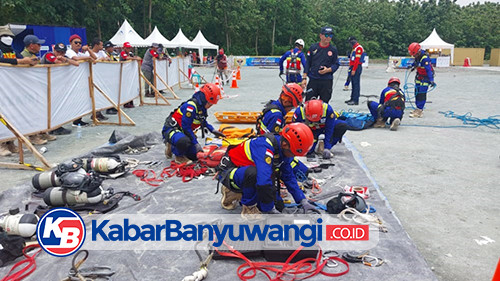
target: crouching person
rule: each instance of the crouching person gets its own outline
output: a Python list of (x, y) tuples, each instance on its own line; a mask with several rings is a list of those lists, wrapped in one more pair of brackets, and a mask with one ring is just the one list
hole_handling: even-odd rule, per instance
[(388, 86), (383, 90), (381, 94), (379, 103), (372, 101), (368, 102), (368, 107), (373, 117), (375, 118), (376, 122), (374, 125), (375, 128), (384, 128), (387, 121), (390, 117), (390, 130), (396, 131), (401, 122), (404, 113), (405, 105), (405, 99), (404, 94), (399, 87), (400, 85), (400, 81), (398, 77), (393, 77), (389, 79)]
[(267, 134), (246, 141), (236, 146), (230, 148), (218, 167), (218, 179), (222, 185), (222, 197), (221, 204), (224, 209), (236, 209), (237, 201), (241, 200), (242, 207), (241, 216), (246, 217), (262, 213), (271, 214), (279, 212), (275, 205), (275, 201), (282, 198), (276, 198), (280, 180), (284, 182), (289, 192), (297, 203), (301, 203), (306, 211), (315, 209), (307, 200), (297, 184), (297, 180), (292, 170), (291, 163), (295, 156), (305, 156), (313, 144), (313, 135), (311, 131), (306, 125), (299, 123), (285, 125), (281, 135)]
[[(309, 100), (303, 105), (297, 108), (292, 118), (292, 122), (298, 122), (303, 123), (310, 127), (314, 136), (314, 144), (308, 154), (312, 154), (315, 150), (319, 154), (325, 159), (329, 159), (332, 157), (331, 148), (336, 144), (340, 142), (348, 127), (345, 121), (337, 119), (334, 110), (329, 104), (324, 102), (321, 100)], [(321, 145), (316, 149), (320, 138), (323, 138), (323, 145)]]
[(162, 130), (163, 139), (166, 146), (165, 153), (168, 158), (172, 157), (172, 152), (175, 156), (176, 163), (185, 163), (191, 160), (197, 161), (196, 153), (202, 151), (202, 146), (198, 143), (197, 138), (193, 130), (201, 127), (203, 135), (205, 128), (217, 137), (224, 137), (224, 134), (215, 130), (206, 120), (207, 116), (207, 110), (213, 105), (217, 103), (221, 96), (219, 88), (215, 84), (209, 83), (203, 86), (200, 91), (193, 94), (192, 98), (182, 104), (167, 117)]

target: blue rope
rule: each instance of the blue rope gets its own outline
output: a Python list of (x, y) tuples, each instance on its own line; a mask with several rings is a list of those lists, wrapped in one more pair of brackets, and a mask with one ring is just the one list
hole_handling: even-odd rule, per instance
[(485, 126), (489, 128), (496, 129), (500, 129), (500, 115), (496, 115), (490, 116), (489, 117), (485, 119), (481, 119), (476, 117), (473, 117), (471, 112), (467, 112), (466, 114), (462, 115), (458, 115), (453, 112), (454, 111), (450, 111), (442, 112), (444, 111), (439, 111), (439, 113), (444, 114), (445, 117), (451, 118), (455, 118), (461, 120), (463, 124), (467, 127), (471, 127), (473, 128), (481, 126)]
[[(408, 82), (408, 79), (411, 72), (409, 68), (407, 68), (405, 74), (405, 79), (403, 88), (403, 92), (405, 96), (405, 101), (410, 103), (410, 107), (414, 109), (416, 108), (412, 101), (412, 99), (416, 99), (415, 98), (418, 93), (415, 89), (416, 89), (415, 84), (413, 83)], [(433, 87), (430, 87), (430, 89), (428, 89), (427, 93), (431, 92), (437, 88), (437, 86)], [(412, 96), (410, 96), (410, 90), (412, 90)]]

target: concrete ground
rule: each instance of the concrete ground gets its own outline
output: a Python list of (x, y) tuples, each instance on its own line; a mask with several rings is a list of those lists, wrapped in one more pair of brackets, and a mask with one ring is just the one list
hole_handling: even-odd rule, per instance
[[(361, 154), (371, 174), (389, 201), (407, 232), (440, 280), (490, 280), (499, 258), (500, 248), (499, 188), (500, 178), (500, 130), (483, 127), (473, 128), (449, 127), (462, 125), (460, 120), (445, 117), (439, 111), (453, 111), (460, 115), (471, 112), (474, 117), (485, 118), (500, 113), (500, 73), (494, 69), (453, 67), (448, 69), (436, 69), (437, 89), (430, 93), (423, 118), (415, 120), (408, 117), (409, 108), (398, 131), (393, 133), (387, 129), (371, 129), (360, 131), (347, 131), (346, 136)], [(48, 151), (43, 155), (53, 164), (90, 150), (106, 142), (114, 129), (139, 134), (161, 130), (165, 117), (183, 100), (187, 99), (194, 90), (174, 88), (182, 100), (172, 100), (172, 106), (147, 106), (124, 110), (137, 124), (133, 127), (103, 126), (84, 128), (82, 139), (76, 139), (76, 131), (46, 145)], [(277, 69), (264, 69), (246, 67), (242, 69), (242, 80), (238, 81), (239, 89), (225, 88), (227, 94), (238, 96), (223, 100), (209, 112), (242, 110), (261, 111), (264, 101), (278, 97), (281, 83)], [(385, 73), (385, 65), (372, 65), (362, 71), (362, 94), (378, 96), (391, 76), (397, 76), (404, 82), (405, 72)], [(349, 99), (349, 92), (342, 91), (347, 69), (343, 66), (335, 76), (333, 99), (329, 103), (337, 110), (351, 110), (367, 112), (366, 102), (349, 108), (343, 101)], [(0, 191), (31, 179), (36, 172), (0, 169), (3, 183)], [(198, 69), (210, 81), (213, 76), (213, 69)], [(38, 164), (29, 154), (26, 163)], [(7, 157), (0, 160), (15, 162), (15, 157)], [(210, 116), (209, 121), (218, 125), (214, 117)]]

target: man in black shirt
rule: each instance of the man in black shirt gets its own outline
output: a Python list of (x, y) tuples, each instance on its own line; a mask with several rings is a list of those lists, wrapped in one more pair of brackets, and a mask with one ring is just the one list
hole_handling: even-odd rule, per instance
[[(312, 94), (306, 94), (306, 101), (314, 97), (318, 97), (325, 102), (328, 103), (331, 98), (333, 82), (333, 73), (339, 68), (338, 57), (338, 52), (336, 48), (330, 44), (333, 37), (333, 29), (330, 27), (323, 27), (319, 36), (321, 41), (312, 45), (307, 52), (306, 61), (306, 66), (303, 75), (303, 80), (307, 80), (309, 76), (309, 81), (307, 84), (307, 90), (312, 89)], [(305, 86), (305, 81), (301, 84)]]

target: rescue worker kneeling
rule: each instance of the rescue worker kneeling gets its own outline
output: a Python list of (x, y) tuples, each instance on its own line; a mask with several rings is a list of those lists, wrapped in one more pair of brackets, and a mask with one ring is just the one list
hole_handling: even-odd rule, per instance
[(207, 110), (213, 105), (217, 103), (221, 96), (219, 87), (212, 83), (208, 83), (203, 86), (200, 91), (193, 94), (192, 98), (182, 104), (167, 117), (162, 130), (163, 139), (166, 146), (165, 153), (169, 159), (174, 154), (176, 163), (185, 163), (191, 160), (195, 161), (197, 152), (203, 151), (202, 147), (198, 142), (194, 130), (201, 126), (203, 136), (205, 128), (217, 137), (224, 137), (224, 134), (216, 130), (206, 121), (207, 116)]
[(297, 122), (304, 123), (310, 127), (314, 136), (314, 144), (308, 154), (310, 155), (313, 153), (321, 138), (324, 137), (323, 142), (324, 146), (322, 145), (317, 149), (317, 153), (321, 155), (325, 159), (329, 159), (332, 157), (331, 148), (336, 144), (342, 141), (342, 138), (348, 127), (346, 122), (342, 120), (336, 119), (336, 114), (330, 105), (320, 100), (308, 100), (305, 104), (297, 108), (292, 118), (292, 122)]
[(368, 102), (368, 107), (373, 117), (375, 118), (376, 122), (373, 126), (376, 128), (384, 128), (386, 122), (390, 117), (390, 130), (396, 131), (401, 122), (404, 113), (405, 105), (405, 99), (404, 94), (400, 88), (400, 79), (396, 77), (391, 77), (388, 82), (388, 86), (383, 90), (381, 94), (379, 103), (372, 101)]
[(302, 94), (303, 90), (302, 87), (294, 83), (283, 85), (279, 100), (270, 100), (265, 106), (261, 114), (257, 120), (256, 129), (257, 134), (274, 133), (279, 133), (285, 124), (285, 117), (288, 112), (302, 103)]
[(264, 213), (279, 213), (283, 206), (275, 206), (275, 201), (282, 202), (277, 196), (280, 180), (284, 183), (296, 202), (301, 204), (306, 211), (315, 209), (312, 205), (308, 202), (298, 185), (290, 164), (295, 156), (302, 156), (306, 155), (313, 143), (313, 135), (311, 131), (306, 125), (299, 123), (286, 125), (281, 135), (267, 134), (248, 140), (234, 147), (230, 147), (226, 155), (221, 161), (218, 168), (218, 181), (223, 184), (221, 205), (225, 209), (231, 210), (236, 208), (237, 202), (241, 197), (242, 211), (241, 216)]

